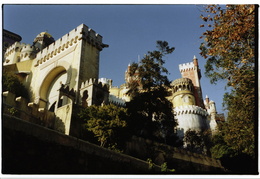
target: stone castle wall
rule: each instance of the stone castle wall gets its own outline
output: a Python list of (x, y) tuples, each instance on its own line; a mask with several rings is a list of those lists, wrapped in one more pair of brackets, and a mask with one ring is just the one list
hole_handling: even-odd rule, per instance
[(54, 129), (55, 118), (55, 114), (52, 112), (48, 111), (43, 108), (39, 108), (39, 106), (32, 102), (28, 102), (28, 100), (22, 97), (17, 97), (12, 93), (8, 91), (4, 91), (2, 97), (3, 103), (2, 109), (2, 113), (18, 117), (30, 122)]

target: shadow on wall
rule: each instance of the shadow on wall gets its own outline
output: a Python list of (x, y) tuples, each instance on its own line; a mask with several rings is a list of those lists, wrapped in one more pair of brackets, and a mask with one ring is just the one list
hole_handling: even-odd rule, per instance
[(62, 133), (65, 133), (65, 125), (63, 121), (58, 117), (56, 117), (54, 127), (55, 130)]

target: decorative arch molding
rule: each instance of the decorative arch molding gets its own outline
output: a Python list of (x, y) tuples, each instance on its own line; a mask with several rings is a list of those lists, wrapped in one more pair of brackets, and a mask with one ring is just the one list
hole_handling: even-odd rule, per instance
[(51, 84), (56, 77), (62, 73), (67, 73), (67, 78), (66, 83), (69, 83), (71, 78), (71, 66), (68, 62), (64, 61), (60, 61), (54, 65), (54, 68), (50, 68), (45, 74), (46, 74), (44, 77), (40, 78), (40, 82), (37, 84), (41, 84), (38, 87), (37, 93), (36, 94), (35, 103), (39, 105), (41, 107), (46, 107), (47, 99), (47, 94)]
[(71, 79), (72, 73), (71, 69), (71, 65), (68, 62), (64, 61), (57, 61), (59, 62), (54, 65), (54, 68), (51, 68), (49, 69), (44, 77), (40, 78), (40, 82), (37, 84), (40, 84), (36, 93), (35, 103), (40, 105), (42, 107), (46, 107), (44, 105), (42, 106), (40, 103), (40, 101), (46, 102), (46, 98), (47, 92), (49, 88), (51, 83), (60, 73), (65, 72), (67, 73), (67, 78), (66, 83), (69, 83)]
[(39, 104), (40, 107), (46, 107), (47, 99), (47, 94), (50, 87), (54, 79), (58, 76), (63, 73), (67, 73), (67, 70), (63, 67), (61, 65), (50, 70), (40, 83), (41, 84), (38, 91), (38, 101), (36, 101), (36, 104)]

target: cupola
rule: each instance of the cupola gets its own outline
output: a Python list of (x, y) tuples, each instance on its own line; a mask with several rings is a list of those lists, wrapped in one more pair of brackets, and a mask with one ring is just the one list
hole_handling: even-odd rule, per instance
[(40, 32), (42, 33), (38, 34), (34, 40), (33, 45), (40, 50), (41, 50), (53, 43), (55, 41), (53, 37), (47, 32)]

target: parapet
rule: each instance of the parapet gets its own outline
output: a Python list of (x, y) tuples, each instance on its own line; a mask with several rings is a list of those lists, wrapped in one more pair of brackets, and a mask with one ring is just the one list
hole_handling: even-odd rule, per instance
[(182, 72), (190, 70), (194, 70), (195, 68), (195, 66), (193, 62), (188, 63), (180, 64), (179, 67), (180, 72)]
[(180, 78), (175, 80), (171, 83), (171, 84), (173, 91), (173, 93), (176, 93), (177, 91), (188, 90), (192, 92), (193, 90), (193, 84), (191, 79), (187, 78)]
[(71, 31), (67, 34), (62, 37), (47, 47), (42, 50), (43, 51), (38, 52), (36, 58), (38, 61), (36, 65), (36, 66), (54, 56), (60, 53), (65, 49), (75, 44), (79, 41), (83, 39), (87, 41), (87, 42), (101, 51), (101, 50), (108, 45), (106, 45), (102, 43), (102, 36), (96, 33), (95, 31), (83, 24), (81, 24), (81, 25)]
[(19, 42), (15, 42), (14, 44), (9, 47), (6, 51), (5, 56), (5, 64), (10, 64), (30, 59), (34, 59), (32, 58), (36, 57), (31, 55), (36, 53), (36, 51), (35, 47), (30, 44), (21, 43)]
[(126, 104), (124, 100), (120, 98), (117, 98), (117, 97), (113, 95), (109, 95), (109, 103), (113, 104), (117, 106), (122, 106), (122, 107), (126, 106)]
[(171, 86), (188, 85), (192, 85), (192, 80), (188, 78), (181, 78), (174, 80), (171, 84)]
[(99, 80), (98, 81), (109, 86), (110, 89), (112, 86), (112, 79), (103, 78), (99, 78)]
[(185, 114), (198, 114), (204, 116), (208, 116), (208, 112), (204, 109), (198, 106), (192, 105), (188, 105), (184, 106), (179, 106), (175, 108), (174, 109), (174, 114), (178, 115)]
[(38, 108), (40, 107), (36, 104), (32, 102), (28, 102), (28, 100), (20, 96), (18, 97), (14, 94), (8, 91), (4, 91), (6, 92), (3, 92), (3, 113), (9, 115), (11, 115), (30, 122), (37, 124), (42, 125), (49, 128), (53, 128), (54, 121), (55, 117), (54, 113), (47, 110), (43, 108)]
[(92, 85), (99, 86), (97, 87), (104, 88), (106, 90), (108, 90), (108, 85), (106, 84), (104, 84), (97, 79), (93, 78), (89, 78), (91, 79), (84, 81), (86, 82), (82, 82), (81, 87), (81, 89), (86, 88)]
[(71, 90), (68, 85), (61, 84), (61, 86), (59, 90), (62, 95), (66, 95), (67, 96), (74, 101), (74, 100), (76, 96), (76, 91), (72, 88)]
[(10, 56), (12, 53), (19, 51), (19, 53), (22, 47), (23, 44), (24, 46), (24, 43), (16, 42), (15, 43), (11, 45), (11, 46), (6, 49), (5, 56), (6, 57)]
[(28, 59), (33, 59), (35, 56), (36, 52), (36, 48), (33, 46), (29, 44), (26, 44), (21, 48), (20, 61), (30, 60)]

